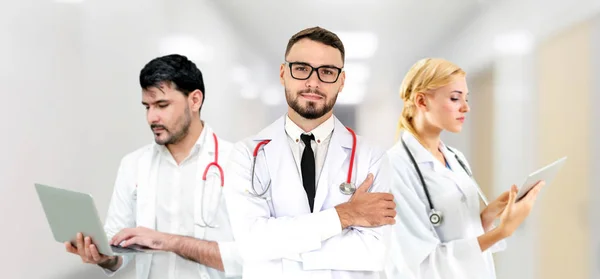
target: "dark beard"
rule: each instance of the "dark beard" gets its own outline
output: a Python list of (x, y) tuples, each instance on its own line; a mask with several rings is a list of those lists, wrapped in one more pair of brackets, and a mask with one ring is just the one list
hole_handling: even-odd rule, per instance
[(185, 113), (180, 121), (177, 121), (182, 124), (179, 129), (172, 134), (165, 126), (158, 124), (152, 124), (150, 129), (157, 128), (162, 128), (168, 135), (167, 139), (163, 140), (155, 140), (157, 144), (162, 145), (170, 145), (175, 144), (179, 142), (188, 135), (191, 124), (191, 118), (189, 108), (186, 107)]
[[(292, 96), (290, 91), (287, 89), (285, 89), (286, 100), (289, 106), (297, 113), (301, 116), (306, 119), (317, 119), (321, 117), (330, 112), (333, 108), (335, 104), (337, 98), (337, 94), (330, 100), (327, 99), (325, 94), (318, 90), (308, 88), (310, 89), (306, 89), (298, 91), (295, 96)], [(321, 96), (325, 99), (325, 104), (320, 108), (318, 108), (316, 102), (309, 101), (306, 106), (307, 107), (302, 107), (298, 99), (300, 97), (299, 95), (304, 93), (308, 93), (317, 94)]]

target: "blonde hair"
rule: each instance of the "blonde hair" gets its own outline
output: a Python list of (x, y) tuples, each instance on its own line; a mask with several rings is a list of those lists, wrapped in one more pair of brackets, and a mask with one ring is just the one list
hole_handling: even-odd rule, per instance
[(402, 130), (406, 130), (418, 138), (416, 131), (413, 124), (413, 120), (415, 112), (415, 97), (417, 93), (425, 93), (447, 85), (452, 82), (455, 76), (465, 76), (466, 74), (460, 67), (446, 60), (438, 58), (426, 58), (418, 61), (412, 66), (406, 75), (401, 85), (400, 92), (400, 96), (404, 103), (402, 113), (398, 125), (397, 137)]

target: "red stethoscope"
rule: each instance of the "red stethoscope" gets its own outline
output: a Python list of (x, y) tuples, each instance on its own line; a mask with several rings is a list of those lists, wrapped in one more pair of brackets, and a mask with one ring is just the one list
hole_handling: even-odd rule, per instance
[[(222, 189), (224, 185), (224, 173), (222, 168), (218, 162), (219, 155), (218, 150), (218, 141), (217, 137), (215, 133), (213, 133), (213, 138), (215, 147), (214, 154), (214, 161), (208, 164), (204, 170), (202, 178), (203, 182), (202, 195), (202, 199), (201, 211), (200, 213), (203, 224), (197, 224), (202, 227), (216, 228), (218, 226), (215, 224), (211, 224), (205, 220), (204, 215), (204, 200), (206, 184), (207, 177), (209, 170), (213, 167), (218, 170), (218, 175), (220, 179), (220, 186), (219, 196), (217, 202), (217, 208), (220, 204), (222, 193)], [(213, 222), (218, 212), (216, 208), (213, 217)]]
[[(352, 179), (352, 173), (355, 157), (356, 147), (357, 141), (355, 132), (351, 128), (345, 127), (351, 133), (353, 140), (350, 159), (346, 181), (341, 183), (339, 188), (341, 193), (348, 195), (352, 195), (356, 190), (356, 186)], [(262, 147), (270, 142), (272, 140), (263, 140), (257, 144), (253, 152), (252, 174), (251, 185), (252, 190), (248, 192), (253, 196), (258, 197), (264, 197), (269, 190), (271, 186), (271, 180), (268, 184), (261, 192), (256, 191), (254, 183), (256, 162), (258, 154)]]

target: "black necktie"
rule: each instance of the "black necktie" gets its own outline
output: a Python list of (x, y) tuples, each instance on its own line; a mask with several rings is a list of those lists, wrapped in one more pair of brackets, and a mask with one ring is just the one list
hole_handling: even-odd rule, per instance
[(314, 140), (314, 135), (301, 134), (301, 140), (304, 142), (305, 146), (301, 159), (301, 168), (303, 185), (307, 195), (311, 213), (313, 210), (314, 204), (316, 171), (315, 168), (315, 159), (313, 149), (312, 151), (311, 141)]

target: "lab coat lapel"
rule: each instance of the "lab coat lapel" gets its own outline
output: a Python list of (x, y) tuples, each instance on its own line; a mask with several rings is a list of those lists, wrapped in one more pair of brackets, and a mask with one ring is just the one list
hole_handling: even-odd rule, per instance
[[(264, 155), (266, 159), (268, 174), (271, 181), (271, 195), (273, 198), (273, 206), (277, 208), (276, 211), (278, 215), (309, 213), (310, 211), (307, 196), (302, 184), (302, 180), (290, 147), (285, 129), (285, 116), (279, 119), (259, 133), (254, 139), (256, 145), (263, 140), (272, 140), (264, 146)], [(263, 183), (268, 183), (268, 180), (263, 180)], [(285, 205), (279, 209), (278, 205)], [(256, 173), (260, 173), (257, 169)]]
[(452, 171), (445, 167), (443, 171), (444, 176), (450, 179), (459, 187), (461, 191), (465, 197), (468, 192), (468, 187), (473, 183), (469, 176), (458, 162), (456, 158), (455, 154), (447, 150), (445, 145), (443, 143), (441, 149)]
[(435, 171), (440, 174), (444, 177), (450, 180), (455, 184), (459, 191), (461, 191), (463, 198), (467, 198), (468, 188), (470, 185), (470, 181), (467, 179), (468, 175), (463, 175), (464, 171), (458, 162), (456, 161), (454, 153), (448, 151), (444, 143), (442, 141), (440, 144), (440, 149), (449, 165), (451, 169), (449, 169), (442, 163), (434, 157), (428, 152), (432, 159), (433, 160), (434, 170)]
[(255, 139), (255, 146), (264, 140), (270, 140), (270, 142), (263, 146), (267, 164), (268, 171), (271, 181), (271, 185), (279, 185), (278, 173), (279, 173), (280, 160), (283, 152), (290, 151), (285, 137), (284, 122), (284, 118), (281, 117), (260, 133)]
[(331, 185), (336, 188), (343, 182), (342, 180), (338, 181), (340, 172), (347, 174), (346, 171), (342, 171), (345, 162), (349, 160), (352, 149), (352, 136), (343, 124), (334, 116), (334, 129), (327, 149), (327, 153), (317, 185), (314, 208), (314, 212), (318, 212), (321, 210), (326, 198), (327, 198)]
[(465, 187), (468, 187), (458, 174), (452, 171), (456, 171), (456, 165), (461, 170), (463, 169), (455, 161), (454, 157), (449, 157), (447, 150), (442, 149), (442, 152), (449, 163), (452, 170), (450, 170), (432, 155), (411, 133), (404, 132), (402, 136), (413, 155), (418, 165), (422, 168), (422, 163), (428, 163), (436, 173), (453, 182), (458, 189), (462, 194), (462, 195), (466, 197)]

